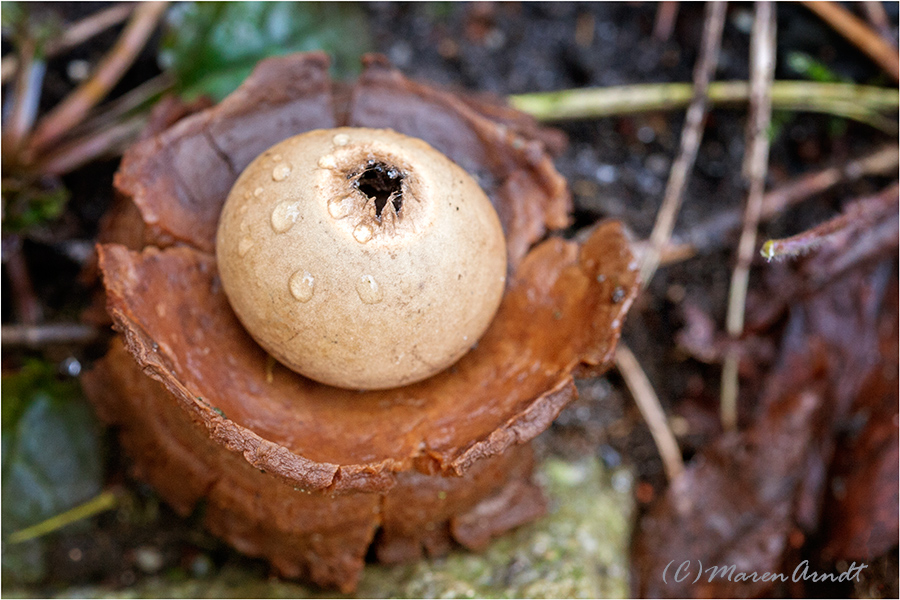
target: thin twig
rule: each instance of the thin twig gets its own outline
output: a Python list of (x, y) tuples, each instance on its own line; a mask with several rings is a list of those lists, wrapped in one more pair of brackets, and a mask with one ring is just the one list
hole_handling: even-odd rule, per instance
[(147, 115), (137, 115), (123, 122), (115, 124), (105, 129), (67, 143), (34, 165), (35, 170), (42, 173), (60, 175), (68, 173), (98, 158), (105, 156), (114, 156), (120, 154), (130, 143), (136, 139), (147, 123)]
[[(689, 83), (667, 83), (663, 84), (640, 84), (599, 88), (585, 88), (515, 95), (508, 97), (512, 106), (542, 121), (561, 121), (597, 118), (654, 111), (675, 110), (687, 106), (692, 99), (693, 85)], [(897, 129), (895, 117), (900, 103), (900, 95), (896, 89), (840, 83), (825, 83), (801, 81), (777, 81), (772, 86), (773, 109), (824, 113), (856, 120), (893, 134)], [(710, 82), (707, 96), (711, 105), (719, 106), (742, 105), (748, 102), (750, 91), (749, 83), (744, 81)]]
[[(900, 158), (900, 150), (893, 141), (868, 155), (798, 177), (766, 193), (763, 198), (761, 221), (770, 220), (790, 207), (821, 193), (838, 184), (856, 181), (868, 175), (891, 175), (896, 174)], [(680, 242), (673, 242), (664, 247), (661, 256), (661, 264), (667, 265), (719, 249), (730, 235), (740, 229), (742, 221), (742, 213), (738, 208), (723, 212), (706, 222), (694, 226), (683, 235)]]
[[(746, 296), (748, 287), (750, 266), (755, 252), (757, 230), (761, 215), (769, 150), (769, 129), (771, 122), (771, 87), (774, 75), (776, 38), (775, 9), (771, 1), (756, 2), (755, 18), (751, 38), (751, 100), (749, 124), (747, 134), (749, 152), (745, 155), (744, 174), (750, 182), (743, 228), (738, 248), (737, 262), (732, 275), (726, 323), (726, 328), (731, 337), (737, 339), (743, 332)], [(721, 416), (725, 431), (735, 429), (737, 424), (738, 372), (739, 353), (736, 346), (731, 346), (726, 354), (722, 379)]]
[(881, 1), (866, 0), (860, 3), (863, 12), (868, 20), (886, 42), (894, 44), (890, 23), (887, 13)]
[(674, 434), (669, 426), (666, 416), (652, 385), (634, 355), (626, 345), (620, 341), (616, 350), (615, 357), (616, 365), (635, 401), (650, 431), (659, 452), (665, 471), (670, 482), (676, 480), (684, 471), (683, 458)]
[(658, 4), (656, 16), (653, 31), (653, 37), (657, 40), (664, 42), (668, 41), (672, 36), (679, 9), (679, 2), (675, 0), (664, 0)]
[(858, 237), (856, 243), (841, 252), (825, 266), (819, 267), (815, 265), (810, 273), (810, 280), (814, 286), (823, 285), (844, 273), (856, 268), (864, 264), (872, 264), (872, 261), (881, 259), (889, 252), (896, 256), (897, 249), (900, 244), (900, 223), (896, 217), (898, 209), (895, 205), (892, 215), (888, 215)]
[(96, 515), (115, 508), (119, 499), (114, 491), (105, 491), (89, 501), (34, 525), (10, 534), (8, 541), (11, 544), (16, 544), (52, 533), (70, 524)]
[(115, 45), (98, 65), (92, 76), (42, 119), (37, 128), (32, 140), (31, 147), (37, 154), (82, 121), (90, 109), (98, 103), (112, 89), (136, 58), (154, 30), (166, 7), (167, 2), (146, 2), (138, 6)]
[(641, 279), (645, 288), (658, 268), (661, 250), (669, 241), (682, 200), (688, 176), (693, 167), (701, 141), (704, 123), (707, 111), (707, 101), (706, 96), (709, 83), (716, 70), (727, 5), (717, 1), (707, 3), (704, 31), (700, 54), (694, 72), (694, 97), (688, 109), (681, 137), (679, 152), (672, 166), (664, 196), (650, 239), (650, 244), (644, 256), (641, 269)]
[(885, 217), (887, 206), (896, 215), (894, 208), (898, 199), (898, 187), (895, 183), (874, 197), (858, 200), (850, 204), (842, 214), (808, 230), (787, 238), (767, 240), (759, 253), (768, 261), (793, 256), (803, 255), (834, 240), (841, 234), (848, 235), (868, 228)]
[[(134, 9), (135, 4), (130, 2), (115, 5), (90, 15), (81, 20), (66, 26), (60, 37), (48, 42), (44, 50), (44, 56), (47, 60), (58, 54), (81, 44), (109, 28), (117, 25), (127, 19)], [(2, 81), (4, 84), (18, 68), (18, 60), (13, 55), (2, 58)]]
[(13, 302), (18, 320), (25, 325), (33, 325), (39, 322), (43, 317), (43, 310), (35, 292), (25, 258), (21, 248), (21, 239), (14, 235), (8, 235), (3, 237), (3, 261), (6, 267), (12, 290)]
[(52, 56), (77, 46), (87, 41), (106, 30), (121, 23), (127, 19), (135, 9), (135, 5), (130, 2), (123, 2), (92, 14), (72, 24), (67, 26), (60, 39), (49, 44), (47, 50), (48, 56)]
[(836, 2), (828, 1), (806, 1), (802, 2), (806, 8), (813, 12), (839, 33), (876, 62), (881, 68), (892, 76), (895, 81), (900, 81), (900, 62), (896, 48), (894, 48), (864, 22)]
[(57, 344), (87, 345), (98, 339), (100, 332), (96, 327), (79, 323), (57, 323), (53, 324), (31, 325), (3, 325), (0, 329), (0, 338), (3, 347), (26, 347), (35, 349)]
[(22, 42), (19, 49), (22, 67), (18, 74), (9, 117), (3, 124), (3, 153), (8, 160), (16, 157), (31, 129), (37, 114), (46, 66), (46, 62), (37, 56), (36, 42), (32, 39), (27, 39)]
[(15, 74), (18, 69), (19, 61), (17, 57), (12, 54), (5, 55), (0, 62), (0, 82), (5, 85), (11, 77)]
[(107, 128), (117, 122), (126, 115), (146, 105), (150, 105), (174, 87), (175, 79), (170, 72), (164, 72), (142, 83), (118, 97), (98, 107), (89, 118), (68, 133), (66, 137), (86, 137)]

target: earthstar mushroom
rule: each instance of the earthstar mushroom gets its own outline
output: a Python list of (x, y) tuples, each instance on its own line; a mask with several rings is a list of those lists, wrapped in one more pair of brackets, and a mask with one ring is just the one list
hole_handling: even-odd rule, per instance
[[(102, 419), (116, 428), (137, 477), (149, 482), (179, 514), (188, 515), (202, 505), (205, 526), (245, 554), (267, 558), (281, 574), (353, 591), (368, 555), (387, 563), (443, 554), (455, 544), (479, 550), (493, 537), (541, 515), (545, 503), (532, 477), (531, 441), (578, 395), (572, 378), (609, 369), (625, 314), (638, 292), (637, 265), (626, 234), (617, 222), (601, 222), (581, 243), (545, 235), (568, 224), (569, 195), (547, 151), (555, 137), (519, 112), (408, 80), (379, 56), (365, 56), (362, 76), (350, 85), (331, 81), (325, 54), (307, 52), (263, 60), (241, 87), (215, 107), (154, 111), (149, 132), (125, 153), (115, 181), (119, 196), (102, 233), (97, 253), (108, 313), (118, 333), (105, 357), (83, 376), (84, 387)], [(363, 392), (322, 384), (281, 366), (246, 332), (224, 293), (214, 248), (222, 206), (241, 172), (266, 149), (295, 134), (344, 126), (389, 129), (427, 142), (477, 179), (496, 210), (505, 234), (509, 272), (500, 307), (476, 346), (439, 374), (401, 387)], [(368, 308), (382, 311), (386, 301)]]
[(460, 358), (483, 334), (500, 304), (506, 279), (506, 250), (502, 226), (488, 198), (470, 175), (424, 141), (384, 129), (342, 127), (308, 132), (282, 141), (261, 154), (240, 175), (223, 207), (216, 243), (217, 262), (224, 290), (240, 320), (257, 342), (284, 365), (321, 383), (350, 388), (383, 389), (409, 384), (438, 373)]

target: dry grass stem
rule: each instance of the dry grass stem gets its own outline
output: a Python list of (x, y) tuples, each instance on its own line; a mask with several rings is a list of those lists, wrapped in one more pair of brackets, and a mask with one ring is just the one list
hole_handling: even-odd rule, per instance
[(897, 50), (864, 22), (838, 3), (830, 1), (807, 1), (803, 2), (804, 6), (830, 25), (834, 29), (872, 59), (896, 81), (900, 81), (900, 61)]
[(175, 79), (171, 73), (164, 72), (142, 83), (113, 100), (102, 105), (86, 120), (71, 131), (69, 137), (86, 137), (117, 123), (125, 116), (152, 102), (173, 89)]
[(653, 30), (653, 36), (657, 41), (665, 42), (670, 39), (674, 31), (675, 24), (679, 10), (679, 2), (674, 0), (664, 0), (658, 4)]
[(3, 325), (0, 331), (0, 338), (4, 347), (24, 347), (36, 349), (55, 344), (69, 344), (82, 345), (91, 343), (97, 339), (99, 334), (98, 329), (92, 326), (79, 323), (57, 323), (55, 324), (31, 325)]
[(21, 241), (16, 237), (10, 236), (4, 240), (3, 260), (10, 282), (15, 313), (19, 321), (27, 326), (36, 324), (43, 319), (43, 309), (37, 297), (21, 247)]
[(707, 111), (707, 92), (710, 80), (714, 74), (718, 58), (727, 6), (724, 2), (708, 2), (707, 6), (703, 37), (700, 54), (694, 72), (694, 96), (688, 109), (681, 137), (679, 152), (672, 166), (663, 199), (650, 239), (650, 244), (644, 256), (641, 269), (642, 286), (647, 287), (659, 265), (661, 251), (670, 239), (682, 200), (688, 176), (695, 162), (702, 135), (703, 126)]
[[(687, 106), (693, 97), (693, 85), (688, 83), (666, 83), (662, 84), (639, 84), (601, 88), (586, 88), (516, 95), (508, 97), (512, 106), (527, 113), (542, 121), (561, 121), (596, 118), (653, 111), (676, 110)], [(898, 90), (844, 83), (823, 83), (803, 81), (777, 81), (772, 84), (772, 103), (774, 109), (803, 112), (818, 112), (856, 120), (891, 134), (897, 134), (896, 116), (900, 101)], [(749, 83), (745, 81), (710, 82), (708, 90), (708, 101), (714, 106), (741, 106), (748, 102), (750, 91)]]
[(26, 138), (30, 132), (37, 114), (46, 65), (45, 61), (38, 58), (36, 46), (34, 40), (25, 40), (19, 48), (22, 68), (18, 71), (9, 117), (4, 119), (2, 136), (4, 157), (16, 157)]
[(683, 459), (674, 434), (669, 426), (668, 421), (652, 385), (634, 355), (624, 343), (620, 342), (617, 348), (615, 356), (616, 365), (635, 401), (651, 433), (663, 463), (664, 469), (670, 482), (676, 480), (684, 471)]
[[(66, 26), (60, 37), (49, 42), (44, 50), (44, 58), (48, 59), (85, 42), (109, 28), (117, 25), (127, 19), (134, 9), (135, 4), (129, 2), (115, 5), (95, 13), (75, 23)], [(2, 83), (6, 82), (18, 68), (19, 62), (15, 56), (10, 55), (3, 58), (2, 63)]]
[(900, 244), (900, 222), (897, 218), (897, 207), (894, 205), (892, 214), (879, 221), (867, 231), (864, 236), (860, 236), (856, 243), (842, 251), (835, 260), (825, 268), (814, 270), (811, 279), (814, 285), (821, 285), (851, 270), (884, 258), (887, 253), (897, 254), (897, 249)]
[[(894, 175), (900, 163), (900, 150), (895, 143), (889, 143), (871, 154), (814, 172), (800, 176), (766, 193), (763, 198), (761, 221), (766, 221), (777, 216), (790, 207), (821, 193), (838, 184), (852, 182), (870, 175)], [(667, 244), (661, 252), (661, 265), (668, 265), (720, 249), (725, 243), (731, 234), (739, 230), (742, 224), (742, 212), (736, 209), (723, 212), (707, 221), (694, 226), (678, 241)]]
[(13, 544), (20, 543), (52, 533), (68, 525), (115, 508), (118, 503), (118, 497), (114, 491), (105, 491), (89, 501), (34, 525), (14, 532), (9, 536), (8, 543)]
[(47, 50), (47, 55), (52, 56), (77, 46), (87, 41), (106, 30), (121, 23), (127, 19), (135, 9), (136, 5), (129, 2), (118, 4), (97, 12), (67, 27), (58, 41), (49, 43)]
[(37, 153), (67, 133), (76, 125), (82, 121), (90, 110), (105, 97), (133, 62), (155, 29), (167, 6), (167, 2), (149, 2), (138, 5), (116, 44), (105, 56), (89, 79), (72, 92), (69, 96), (42, 119), (36, 130), (31, 143), (32, 149)]
[(768, 240), (761, 249), (762, 256), (768, 260), (803, 255), (838, 238), (842, 234), (848, 234), (873, 227), (888, 215), (895, 216), (898, 197), (898, 186), (894, 184), (876, 196), (855, 201), (846, 208), (843, 213), (813, 228), (788, 238)]
[(36, 169), (40, 172), (49, 174), (62, 175), (70, 172), (98, 158), (119, 154), (140, 134), (147, 122), (147, 115), (138, 115), (121, 122), (113, 124), (102, 130), (90, 134), (67, 143), (44, 158), (36, 165)]
[(893, 43), (892, 37), (890, 21), (886, 11), (883, 5), (880, 1), (866, 0), (860, 3), (863, 12), (868, 20), (879, 33), (886, 42)]
[[(742, 232), (738, 247), (737, 262), (732, 275), (726, 321), (726, 329), (732, 338), (739, 338), (743, 332), (745, 309), (750, 267), (755, 253), (757, 229), (761, 217), (770, 143), (768, 135), (771, 122), (771, 87), (774, 76), (776, 40), (775, 7), (770, 1), (757, 2), (751, 42), (751, 84), (750, 115), (747, 134), (748, 141), (743, 173), (749, 181), (749, 189)], [(721, 412), (723, 427), (727, 430), (734, 430), (737, 424), (738, 370), (737, 347), (732, 347), (727, 353), (722, 383)]]

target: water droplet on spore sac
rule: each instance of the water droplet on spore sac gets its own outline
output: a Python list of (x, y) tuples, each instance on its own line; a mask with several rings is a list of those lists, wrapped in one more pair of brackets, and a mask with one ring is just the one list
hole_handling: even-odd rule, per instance
[(328, 211), (331, 217), (337, 219), (341, 219), (347, 217), (352, 211), (354, 207), (354, 198), (351, 196), (347, 196), (342, 198), (336, 197), (331, 198), (328, 202)]
[(313, 296), (315, 288), (315, 278), (307, 271), (303, 270), (299, 270), (291, 276), (289, 283), (290, 292), (295, 299), (301, 302), (308, 302)]
[(287, 163), (280, 163), (273, 168), (272, 175), (272, 179), (277, 182), (283, 181), (289, 177), (291, 173), (291, 166)]
[(318, 159), (317, 164), (320, 168), (327, 169), (333, 169), (337, 168), (337, 163), (335, 157), (332, 155), (324, 155)]
[(298, 207), (296, 203), (291, 201), (283, 201), (276, 206), (271, 215), (270, 221), (273, 231), (280, 234), (286, 232), (292, 227), (296, 220), (299, 213)]
[(365, 243), (369, 241), (373, 236), (373, 232), (372, 227), (366, 224), (360, 224), (354, 229), (353, 236), (356, 241), (360, 243)]
[(373, 276), (367, 274), (360, 277), (356, 285), (356, 289), (361, 301), (366, 304), (376, 304), (382, 301), (383, 295), (381, 288)]

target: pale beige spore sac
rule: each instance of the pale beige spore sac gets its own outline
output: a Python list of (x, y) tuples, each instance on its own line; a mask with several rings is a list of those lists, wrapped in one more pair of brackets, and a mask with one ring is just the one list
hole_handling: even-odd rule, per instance
[(425, 142), (387, 130), (344, 128), (312, 131), (281, 142), (255, 159), (239, 177), (221, 213), (217, 241), (217, 259), (223, 287), (237, 316), (260, 345), (289, 368), (323, 383), (347, 388), (380, 389), (406, 385), (438, 373), (463, 356), (485, 331), (499, 306), (505, 285), (506, 247), (499, 219), (486, 195), (466, 172)]

